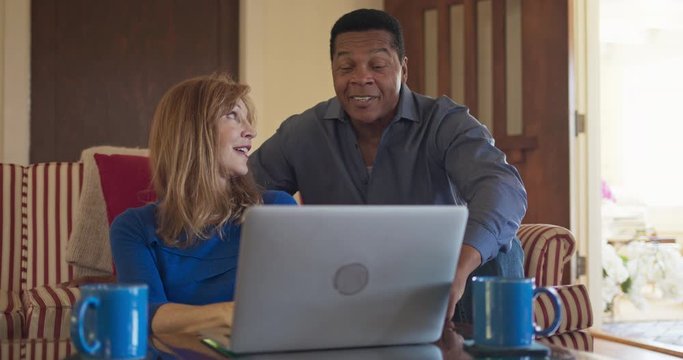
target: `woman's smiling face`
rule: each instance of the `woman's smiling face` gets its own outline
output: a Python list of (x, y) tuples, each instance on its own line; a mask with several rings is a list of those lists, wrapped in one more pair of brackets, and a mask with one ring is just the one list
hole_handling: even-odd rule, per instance
[(251, 140), (255, 137), (256, 133), (254, 128), (247, 118), (247, 108), (245, 104), (241, 99), (236, 104), (227, 114), (223, 115), (217, 120), (216, 129), (218, 140), (219, 151), (221, 158), (222, 173), (227, 174), (229, 177), (247, 175), (248, 171), (247, 163), (248, 157), (248, 153), (251, 148)]

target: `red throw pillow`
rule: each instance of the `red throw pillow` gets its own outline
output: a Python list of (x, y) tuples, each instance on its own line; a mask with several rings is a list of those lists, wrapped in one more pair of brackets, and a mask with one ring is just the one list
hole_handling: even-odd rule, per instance
[(95, 154), (94, 157), (98, 167), (103, 195), (106, 207), (109, 224), (111, 224), (115, 217), (127, 209), (142, 206), (150, 202), (155, 201), (156, 197), (151, 184), (151, 177), (149, 161), (148, 157), (141, 156), (114, 154), (115, 155)]

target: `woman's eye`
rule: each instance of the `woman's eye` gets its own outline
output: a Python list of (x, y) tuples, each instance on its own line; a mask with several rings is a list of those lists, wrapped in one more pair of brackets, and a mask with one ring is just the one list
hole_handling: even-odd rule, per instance
[(236, 112), (232, 111), (234, 112), (230, 112), (224, 115), (223, 118), (228, 121), (240, 121), (239, 117)]

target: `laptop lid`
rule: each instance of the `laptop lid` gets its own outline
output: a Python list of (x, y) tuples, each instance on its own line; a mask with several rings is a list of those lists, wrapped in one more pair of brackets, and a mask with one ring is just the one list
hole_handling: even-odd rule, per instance
[(353, 205), (331, 206), (308, 205), (295, 207), (281, 206), (257, 206), (249, 209), (243, 225), (235, 297), (235, 309), (230, 345), (232, 352), (243, 353), (427, 343), (438, 340), (444, 323), (449, 291), (455, 272), (467, 219), (467, 208), (460, 206), (362, 206)]

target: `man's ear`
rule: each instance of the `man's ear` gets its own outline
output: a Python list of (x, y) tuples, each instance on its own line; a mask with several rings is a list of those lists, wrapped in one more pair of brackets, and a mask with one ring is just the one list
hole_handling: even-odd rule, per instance
[(401, 74), (402, 82), (402, 83), (406, 83), (408, 75), (408, 65), (407, 67), (408, 58), (404, 56), (401, 67), (402, 76)]

